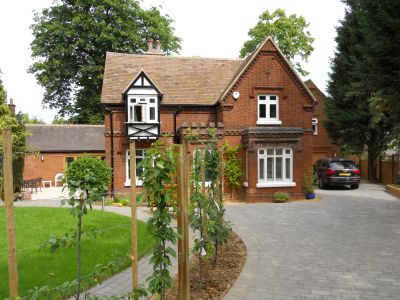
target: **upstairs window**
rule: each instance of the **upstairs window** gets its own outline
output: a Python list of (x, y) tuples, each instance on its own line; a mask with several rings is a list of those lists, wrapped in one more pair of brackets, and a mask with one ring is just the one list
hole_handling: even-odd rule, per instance
[(312, 129), (313, 135), (318, 135), (318, 119), (316, 118), (312, 118)]
[(267, 124), (278, 125), (282, 123), (279, 119), (279, 97), (276, 95), (259, 95), (258, 98), (258, 117), (257, 124)]
[(145, 96), (141, 97), (140, 96), (136, 97), (129, 97), (128, 102), (128, 123), (151, 123), (158, 122), (157, 105), (156, 96)]

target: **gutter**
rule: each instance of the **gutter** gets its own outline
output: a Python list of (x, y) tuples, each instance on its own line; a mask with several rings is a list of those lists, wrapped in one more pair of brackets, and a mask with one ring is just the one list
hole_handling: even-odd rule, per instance
[(112, 109), (108, 108), (103, 108), (110, 113), (110, 123), (111, 141), (111, 166), (112, 170), (111, 185), (111, 195), (113, 198), (115, 188), (114, 177), (114, 143), (113, 138), (114, 140), (113, 127), (113, 113)]

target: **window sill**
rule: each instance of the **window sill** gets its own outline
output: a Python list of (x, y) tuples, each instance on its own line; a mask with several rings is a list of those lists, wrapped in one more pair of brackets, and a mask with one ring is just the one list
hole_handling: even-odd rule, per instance
[(258, 120), (256, 124), (259, 125), (281, 125), (282, 123), (282, 121), (278, 120), (272, 121), (274, 120), (268, 121)]
[(243, 182), (243, 186), (246, 187), (248, 187), (248, 182)]
[(256, 185), (257, 188), (272, 187), (292, 187), (296, 186), (296, 182), (258, 182)]
[[(126, 187), (130, 187), (131, 186), (130, 181), (128, 182), (124, 182), (124, 186)], [(136, 186), (140, 186), (138, 187), (142, 186), (142, 182), (138, 182), (137, 181)]]

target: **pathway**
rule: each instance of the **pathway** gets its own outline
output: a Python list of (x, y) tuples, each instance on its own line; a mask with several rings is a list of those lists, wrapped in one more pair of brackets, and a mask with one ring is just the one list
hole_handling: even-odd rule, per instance
[(400, 201), (385, 192), (382, 185), (362, 184), (359, 190), (337, 189), (316, 191), (323, 201), (317, 203), (305, 202), (273, 204), (236, 205), (227, 207), (228, 216), (234, 225), (234, 229), (242, 238), (246, 245), (248, 253), (247, 260), (243, 271), (225, 299), (396, 299), (400, 299)]

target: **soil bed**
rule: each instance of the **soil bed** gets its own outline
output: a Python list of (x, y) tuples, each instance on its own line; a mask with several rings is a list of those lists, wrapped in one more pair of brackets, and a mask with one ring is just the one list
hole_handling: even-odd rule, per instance
[[(193, 256), (191, 261), (190, 282), (190, 293), (191, 299), (221, 299), (230, 289), (241, 272), (245, 263), (247, 252), (244, 243), (236, 233), (232, 232), (231, 231), (228, 243), (221, 248), (216, 267), (214, 268), (210, 265), (208, 276), (200, 274), (198, 255)], [(177, 276), (173, 283), (173, 287), (166, 292), (166, 299), (171, 300), (177, 299), (178, 287)]]

